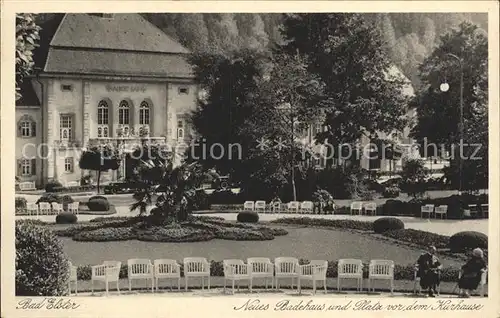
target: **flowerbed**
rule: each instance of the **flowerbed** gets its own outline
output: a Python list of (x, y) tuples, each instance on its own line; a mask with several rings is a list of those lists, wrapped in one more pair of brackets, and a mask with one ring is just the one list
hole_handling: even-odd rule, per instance
[[(408, 280), (412, 281), (414, 278), (414, 264), (396, 264), (394, 271), (394, 280)], [(446, 282), (457, 282), (458, 274), (460, 269), (455, 267), (444, 267), (441, 272), (441, 281)], [(224, 277), (223, 268), (223, 261), (212, 261), (210, 263), (210, 268), (211, 276), (216, 277)], [(81, 265), (77, 269), (78, 280), (90, 280), (91, 276), (91, 265)], [(338, 261), (328, 261), (328, 266), (326, 276), (329, 278), (334, 278), (338, 277)], [(127, 278), (128, 276), (127, 265), (123, 263), (120, 272), (120, 278)], [(369, 263), (363, 263), (363, 274), (364, 278), (368, 278)], [(178, 261), (181, 267), (181, 276), (184, 276), (182, 261)], [(298, 263), (305, 264), (309, 263), (308, 260), (301, 259)]]
[(101, 218), (92, 219), (89, 223), (72, 226), (62, 229), (53, 229), (57, 236), (71, 237), (76, 241), (115, 241), (132, 240), (166, 242), (191, 242), (208, 241), (216, 238), (228, 240), (246, 240), (250, 241), (267, 240), (272, 240), (276, 236), (285, 235), (289, 233), (284, 229), (278, 228), (271, 228), (256, 224), (232, 223), (221, 218), (209, 217), (193, 217), (188, 221), (180, 223), (174, 223), (162, 226), (146, 226), (146, 217), (116, 217), (111, 219)]
[(282, 218), (271, 221), (270, 223), (283, 224), (291, 224), (313, 226), (321, 226), (339, 228), (348, 229), (352, 229), (366, 231), (372, 231), (373, 226), (373, 222), (360, 221), (352, 220), (335, 220), (303, 217), (297, 218)]

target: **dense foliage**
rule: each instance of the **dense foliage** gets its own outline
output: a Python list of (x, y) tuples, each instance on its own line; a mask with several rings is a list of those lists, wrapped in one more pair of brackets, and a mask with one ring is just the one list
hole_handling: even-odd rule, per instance
[(22, 96), (20, 91), (20, 87), (23, 82), (24, 78), (32, 74), (35, 65), (33, 57), (33, 52), (38, 45), (40, 27), (37, 24), (35, 20), (35, 15), (31, 13), (17, 13), (16, 16), (16, 91), (16, 100), (19, 100)]
[(378, 219), (373, 222), (373, 231), (376, 233), (380, 234), (388, 231), (395, 230), (399, 230), (404, 229), (404, 224), (401, 220), (397, 218), (384, 217)]
[(51, 231), (36, 225), (32, 222), (27, 222), (17, 221), (15, 225), (16, 247), (15, 273), (16, 287), (16, 296), (61, 296), (66, 295), (67, 289), (67, 282), (69, 278), (69, 264), (61, 243), (58, 239)]

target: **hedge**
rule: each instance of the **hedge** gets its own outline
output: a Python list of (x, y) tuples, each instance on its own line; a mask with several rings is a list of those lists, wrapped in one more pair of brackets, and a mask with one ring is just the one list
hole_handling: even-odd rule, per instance
[(320, 226), (340, 228), (349, 229), (361, 230), (366, 231), (371, 231), (373, 226), (371, 222), (351, 220), (338, 220), (324, 219), (304, 217), (300, 217), (298, 218), (282, 218), (275, 220), (271, 221), (270, 223), (292, 224), (314, 226)]
[(476, 248), (488, 249), (488, 239), (487, 235), (479, 232), (471, 231), (464, 231), (455, 234), (449, 238), (449, 246), (452, 252), (463, 252)]
[(58, 214), (56, 217), (56, 224), (72, 224), (77, 223), (77, 217), (75, 214), (67, 212), (65, 212)]
[(73, 193), (91, 191), (96, 189), (96, 185), (83, 185), (81, 186), (76, 186), (68, 187), (58, 186), (52, 187), (51, 191), (47, 191), (45, 192), (63, 193), (67, 192), (68, 193)]
[(404, 224), (400, 219), (392, 217), (384, 217), (378, 219), (373, 222), (373, 230), (374, 232), (379, 234), (392, 230), (399, 230), (404, 229)]
[[(413, 281), (414, 277), (414, 264), (410, 264), (404, 265), (396, 263), (394, 271), (394, 280), (406, 280)], [(441, 272), (441, 282), (456, 282), (460, 268), (450, 267), (444, 267)], [(224, 277), (223, 268), (223, 261), (216, 261), (210, 260), (210, 271), (212, 277)], [(91, 280), (91, 265), (81, 265), (77, 267), (77, 275), (79, 280)], [(329, 278), (334, 278), (338, 277), (338, 261), (328, 261), (328, 266), (326, 276)], [(126, 264), (122, 264), (120, 272), (120, 278), (124, 279), (128, 277), (128, 269)], [(363, 263), (363, 274), (364, 278), (368, 278), (369, 263)], [(298, 263), (302, 264), (306, 264), (310, 261), (301, 258)], [(178, 262), (181, 267), (181, 276), (184, 276), (182, 260)]]
[(257, 212), (245, 211), (238, 213), (237, 217), (237, 221), (239, 222), (246, 223), (257, 223), (259, 220), (259, 216)]
[(15, 282), (16, 296), (62, 296), (67, 294), (67, 284), (69, 277), (69, 263), (64, 252), (62, 244), (52, 232), (36, 224), (36, 222), (22, 222), (16, 221), (15, 226), (15, 242), (16, 252), (15, 265), (16, 269), (15, 274)]

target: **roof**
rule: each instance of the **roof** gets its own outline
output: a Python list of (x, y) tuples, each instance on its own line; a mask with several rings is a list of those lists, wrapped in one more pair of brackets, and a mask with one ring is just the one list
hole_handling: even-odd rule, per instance
[(151, 23), (138, 14), (114, 14), (111, 18), (90, 14), (66, 14), (47, 22), (42, 27), (40, 46), (35, 53), (38, 67), (42, 68), (45, 73), (99, 75), (154, 76), (159, 77), (194, 78), (191, 66), (186, 59), (186, 55), (189, 51)]
[(80, 49), (74, 50), (51, 48), (49, 52), (46, 64), (44, 71), (50, 73), (72, 73), (102, 75), (108, 74), (134, 76), (164, 76), (180, 78), (193, 77), (192, 69), (183, 56), (141, 52), (97, 51), (99, 50), (84, 50)]
[(20, 88), (20, 92), (22, 96), (19, 100), (16, 100), (15, 106), (40, 106), (40, 101), (35, 91), (30, 78), (25, 78), (21, 84), (19, 88)]
[(62, 20), (56, 33), (50, 43), (50, 47), (65, 47), (82, 48), (105, 49), (139, 51), (181, 54), (189, 53), (190, 51), (175, 41), (162, 31), (138, 14), (113, 14), (111, 18), (106, 18), (91, 14), (80, 14), (66, 14)]

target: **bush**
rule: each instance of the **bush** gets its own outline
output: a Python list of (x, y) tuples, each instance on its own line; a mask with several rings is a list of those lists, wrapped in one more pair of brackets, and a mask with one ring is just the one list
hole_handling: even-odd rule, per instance
[(373, 222), (373, 231), (378, 234), (386, 232), (392, 230), (397, 230), (404, 229), (404, 224), (400, 219), (387, 217), (383, 217), (383, 218), (378, 219)]
[(63, 187), (61, 183), (59, 181), (53, 180), (54, 181), (49, 181), (45, 186), (45, 190), (47, 193), (56, 192), (55, 188), (59, 188)]
[(15, 200), (15, 209), (18, 210), (22, 210), (26, 209), (27, 205), (27, 201), (26, 198), (22, 197), (16, 197)]
[(45, 193), (47, 194), (43, 194), (37, 201), (36, 204), (38, 204), (42, 202), (54, 203), (62, 203), (62, 198), (58, 195), (54, 193)]
[(65, 212), (58, 214), (56, 217), (56, 224), (73, 224), (77, 223), (77, 217), (75, 214), (67, 212)]
[(99, 195), (95, 195), (95, 196), (90, 197), (88, 201), (91, 202), (89, 201), (99, 200), (108, 201), (107, 197)]
[(15, 228), (16, 242), (16, 262), (15, 260), (16, 271), (15, 275), (16, 281), (16, 296), (61, 296), (66, 295), (69, 276), (69, 263), (64, 253), (62, 244), (56, 236), (51, 231), (28, 222), (16, 222)]
[(196, 191), (195, 195), (191, 199), (189, 203), (190, 203), (190, 207), (191, 211), (200, 210), (206, 210), (210, 209), (210, 203), (209, 205), (208, 195), (203, 191)]
[(400, 200), (396, 200), (388, 199), (382, 207), (382, 214), (388, 216), (392, 216), (400, 214), (403, 211), (404, 207), (404, 203)]
[(476, 248), (480, 248), (487, 249), (488, 247), (488, 239), (487, 235), (479, 232), (471, 231), (460, 232), (455, 234), (449, 238), (449, 247), (452, 252), (464, 252), (468, 250)]
[(91, 211), (107, 211), (110, 209), (110, 205), (106, 198), (105, 200), (99, 198), (98, 198), (98, 199), (89, 200), (87, 203), (88, 209)]
[(237, 215), (237, 220), (238, 222), (249, 223), (256, 223), (259, 221), (259, 217), (257, 212), (245, 211), (241, 212)]
[(395, 186), (391, 186), (384, 189), (383, 193), (383, 197), (386, 198), (394, 198), (399, 196), (400, 192), (400, 188)]

